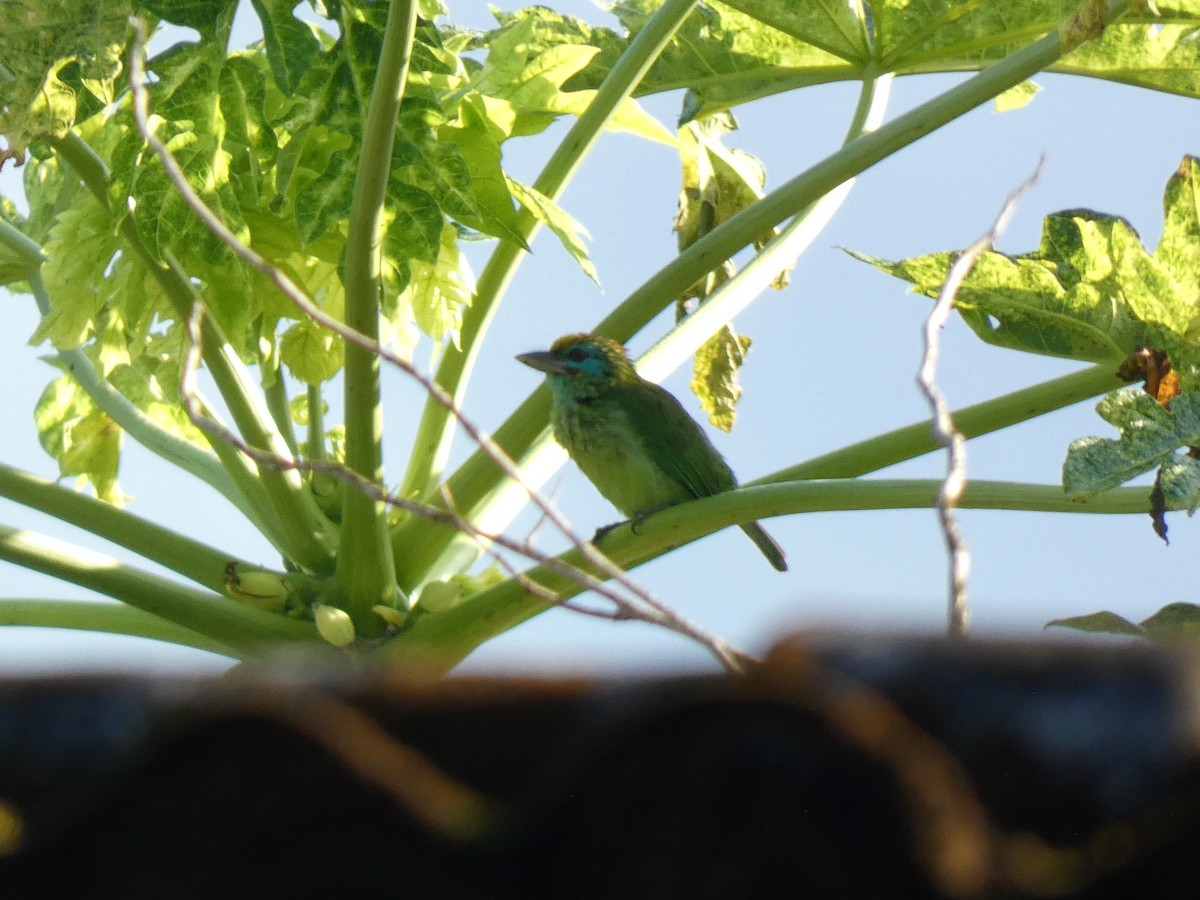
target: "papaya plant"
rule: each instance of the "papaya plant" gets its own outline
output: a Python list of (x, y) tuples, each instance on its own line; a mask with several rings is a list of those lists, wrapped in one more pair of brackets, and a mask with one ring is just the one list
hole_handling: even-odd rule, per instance
[[(180, 576), (173, 579), (31, 531), (0, 526), (0, 558), (121, 601), (0, 600), (0, 622), (130, 633), (244, 658), (299, 644), (444, 672), (490, 638), (589, 590), (611, 606), (583, 610), (660, 624), (702, 642), (733, 667), (739, 655), (656, 602), (623, 573), (733, 523), (826, 510), (928, 507), (938, 481), (860, 478), (938, 448), (923, 423), (784, 467), (744, 488), (666, 510), (589, 546), (535, 492), (563, 460), (547, 435), (548, 393), (540, 387), (485, 434), (466, 408), (467, 387), (516, 272), (543, 225), (590, 279), (598, 279), (579, 224), (559, 203), (602, 132), (619, 131), (678, 152), (683, 175), (674, 228), (679, 252), (586, 329), (626, 342), (672, 309), (675, 323), (638, 365), (655, 381), (691, 357), (696, 398), (716, 427), (732, 427), (748, 337), (731, 320), (787, 274), (844, 201), (856, 176), (985, 103), (1020, 104), (1038, 72), (1071, 73), (1194, 98), (1200, 6), (1111, 0), (1004, 4), (857, 2), (834, 4), (621, 0), (610, 29), (543, 7), (500, 13), (486, 32), (455, 26), (453, 5), (433, 0), (251, 0), (104, 0), (21, 0), (0, 6), (5, 161), (23, 164), (25, 210), (6, 200), (0, 211), (0, 275), (11, 292), (32, 297), (41, 317), (31, 340), (59, 370), (38, 401), (32, 426), (70, 487), (0, 466), (0, 496), (111, 541)], [(1167, 210), (1176, 225), (1166, 249), (1150, 255), (1115, 217), (1086, 213), (1052, 216), (1043, 248), (1022, 258), (986, 254), (958, 296), (958, 311), (985, 341), (1088, 361), (1091, 368), (960, 410), (955, 425), (972, 438), (1118, 388), (1117, 365), (1143, 345), (1170, 356), (1182, 390), (1163, 417), (1183, 416), (1193, 378), (1188, 353), (1196, 295), (1182, 274), (1200, 238), (1182, 200)], [(859, 90), (842, 147), (769, 190), (761, 163), (731, 145), (738, 106), (845, 81)], [(216, 492), (276, 550), (271, 566), (187, 537), (187, 523), (151, 523), (126, 505), (118, 474), (131, 440)], [(1168, 460), (1185, 468), (1190, 431), (1173, 420), (1153, 447), (1121, 448), (1072, 489), (1082, 448), (1073, 447), (1067, 486), (972, 482), (962, 505), (995, 509), (1078, 510), (1149, 512), (1152, 491), (1119, 484)], [(398, 481), (384, 473), (386, 387), (393, 370), (425, 389)], [(890, 87), (899, 76), (968, 72), (952, 87), (884, 122)], [(571, 541), (556, 557), (506, 533), (530, 503)], [(929, 294), (945, 279), (949, 253), (896, 263), (863, 257)], [(516, 146), (558, 137), (539, 175), (524, 184), (505, 167)], [(677, 127), (668, 128), (645, 108), (669, 92), (683, 93)], [(1150, 415), (1145, 400), (1110, 399), (1114, 425)], [(254, 18), (263, 38), (241, 48), (233, 39), (236, 15)], [(1195, 506), (1190, 491), (1162, 487), (1162, 510)], [(478, 278), (467, 260), (486, 246)]]

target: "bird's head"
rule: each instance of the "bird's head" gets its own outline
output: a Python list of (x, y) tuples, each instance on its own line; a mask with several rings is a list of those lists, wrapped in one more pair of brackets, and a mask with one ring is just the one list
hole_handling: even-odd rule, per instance
[(623, 346), (610, 338), (587, 334), (578, 333), (564, 336), (553, 343), (549, 350), (522, 354), (516, 357), (520, 361), (551, 376), (551, 384), (572, 385), (579, 389), (588, 386), (594, 388), (635, 378), (635, 370)]

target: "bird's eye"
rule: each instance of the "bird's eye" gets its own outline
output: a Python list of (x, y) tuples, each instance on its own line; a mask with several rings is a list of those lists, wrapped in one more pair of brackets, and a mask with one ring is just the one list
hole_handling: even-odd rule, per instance
[(569, 351), (567, 355), (570, 360), (574, 362), (582, 362), (586, 357), (586, 353), (582, 348), (574, 347)]

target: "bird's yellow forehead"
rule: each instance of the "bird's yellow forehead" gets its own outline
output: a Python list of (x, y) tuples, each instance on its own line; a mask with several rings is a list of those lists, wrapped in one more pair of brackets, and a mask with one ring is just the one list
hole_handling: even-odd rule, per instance
[(595, 336), (585, 333), (573, 333), (561, 337), (553, 342), (549, 351), (556, 353), (563, 351), (569, 347), (580, 343), (593, 342), (597, 340)]

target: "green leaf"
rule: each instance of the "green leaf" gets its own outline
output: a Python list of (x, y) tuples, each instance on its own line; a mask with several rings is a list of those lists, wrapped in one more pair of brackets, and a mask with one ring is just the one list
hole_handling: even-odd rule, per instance
[(119, 245), (109, 217), (90, 193), (78, 192), (75, 203), (61, 212), (50, 232), (50, 238), (44, 248), (49, 260), (42, 267), (50, 303), (50, 313), (41, 320), (31, 340), (35, 344), (47, 339), (59, 349), (70, 349), (80, 346), (89, 336), (93, 318), (101, 309), (104, 299), (98, 288), (106, 282), (105, 274)]
[(461, 255), (455, 227), (448, 223), (443, 226), (436, 260), (432, 264), (420, 259), (410, 260), (412, 278), (401, 299), (411, 308), (416, 324), (424, 333), (438, 343), (445, 337), (457, 346), (464, 311), (473, 299), (475, 284), (465, 258)]
[[(690, 91), (685, 104), (684, 121), (701, 118), (751, 100), (803, 86), (859, 78), (868, 59), (862, 26), (849, 24), (848, 9), (836, 10), (837, 4), (738, 3), (747, 9), (754, 8), (763, 18), (798, 31), (803, 37), (798, 38), (726, 4), (701, 4), (689, 15), (637, 91), (639, 95), (681, 89)], [(612, 8), (632, 38), (658, 5), (654, 0), (624, 0)], [(625, 43), (604, 42), (603, 51), (588, 70), (589, 81), (597, 83), (616, 60)]]
[(553, 201), (532, 187), (508, 178), (507, 183), (512, 194), (527, 211), (550, 229), (587, 277), (601, 288), (597, 271), (588, 254), (582, 239), (588, 235), (586, 229)]
[(281, 359), (295, 378), (307, 384), (315, 385), (331, 379), (342, 367), (344, 360), (344, 349), (342, 339), (308, 319), (302, 319), (291, 326), (282, 336), (280, 347)]
[[(1146, 251), (1132, 227), (1122, 219), (1086, 210), (1069, 210), (1045, 218), (1040, 248), (1032, 254), (1010, 256), (993, 252), (984, 253), (957, 293), (955, 307), (978, 336), (989, 343), (1030, 352), (1098, 362), (1117, 362), (1142, 345), (1171, 351), (1183, 340), (1196, 313), (1199, 297), (1185, 293), (1170, 266)], [(891, 263), (853, 252), (855, 257), (914, 284), (916, 292), (936, 296), (956, 256), (945, 252)]]
[(98, 498), (120, 506), (125, 498), (116, 482), (122, 431), (106, 414), (96, 408), (88, 396), (67, 374), (48, 384), (36, 406), (34, 416), (40, 441), (45, 451), (59, 462), (60, 476), (79, 476), (80, 485), (91, 483)]
[[(577, 42), (542, 42), (535, 39), (540, 22), (535, 18), (518, 14), (503, 28), (488, 37), (489, 51), (483, 66), (472, 80), (472, 85), (478, 92), (507, 101), (517, 113), (519, 121), (514, 129), (516, 133), (535, 133), (545, 127), (556, 117), (563, 114), (580, 115), (588, 108), (597, 93), (591, 86), (565, 91), (564, 84), (587, 67), (601, 51), (599, 47)], [(617, 107), (607, 126), (611, 130), (627, 132), (673, 146), (675, 138), (663, 125), (647, 113), (633, 99), (627, 99)]]
[(507, 137), (516, 117), (515, 111), (509, 103), (473, 92), (464, 97), (459, 108), (459, 121), (442, 125), (438, 130), (438, 140), (455, 147), (469, 172), (472, 192), (477, 205), (477, 215), (472, 217), (476, 225), (464, 219), (463, 223), (490, 234), (524, 245), (519, 217), (501, 165), (501, 142)]
[(995, 97), (994, 107), (997, 112), (1011, 111), (1022, 108), (1030, 103), (1033, 99), (1042, 89), (1039, 85), (1032, 81), (1027, 80), (1018, 84)]
[[(638, 96), (686, 88), (684, 122), (760, 98), (810, 85), (863, 78), (869, 69), (902, 75), (979, 70), (1053, 31), (1079, 8), (1079, 0), (1048, 0), (1036, 3), (966, 3), (955, 0), (886, 0), (865, 4), (861, 22), (852, 4), (779, 0), (736, 0), (724, 3), (698, 4), (639, 87)], [(1200, 97), (1200, 47), (1193, 38), (1200, 14), (1193, 3), (1176, 3), (1160, 15), (1130, 12), (1107, 26), (1101, 38), (1087, 43), (1050, 67), (1051, 71), (1100, 77)], [(601, 52), (566, 84), (567, 88), (596, 87), (658, 4), (658, 0), (623, 0), (612, 7), (628, 34), (619, 35), (540, 8), (498, 15), (502, 28), (486, 37), (493, 43), (505, 29), (530, 28), (529, 47), (536, 51), (564, 41), (601, 48)]]
[(1137, 625), (1112, 612), (1099, 612), (1087, 615), (1049, 621), (1045, 627), (1057, 626), (1085, 632), (1141, 636), (1158, 641), (1200, 636), (1200, 605), (1182, 602), (1174, 602), (1166, 605)]
[(1182, 602), (1175, 602), (1165, 606), (1140, 623), (1148, 637), (1157, 640), (1167, 638), (1190, 637), (1200, 635), (1200, 605)]
[(198, 446), (207, 447), (207, 440), (191, 421), (179, 400), (177, 382), (164, 386), (151, 370), (149, 361), (143, 358), (134, 363), (118, 365), (111, 370), (106, 377), (110, 384), (149, 417), (157, 426)]
[(1185, 509), (1190, 512), (1200, 506), (1200, 461), (1189, 454), (1175, 454), (1160, 467), (1159, 485), (1162, 492), (1166, 509)]
[(736, 417), (736, 405), (743, 391), (738, 381), (738, 372), (752, 343), (749, 338), (738, 334), (727, 324), (696, 351), (690, 388), (699, 399), (712, 424), (726, 432), (731, 431)]
[(234, 56), (226, 61), (219, 75), (220, 108), (225, 125), (223, 149), (230, 154), (230, 177), (241, 207), (255, 208), (261, 204), (265, 175), (273, 166), (278, 153), (277, 139), (265, 113), (266, 92), (263, 75), (258, 66), (246, 56)]
[(1060, 627), (1083, 632), (1141, 636), (1145, 634), (1141, 627), (1112, 612), (1103, 611), (1086, 615), (1052, 620), (1046, 623), (1046, 628), (1055, 627)]
[(385, 229), (383, 243), (383, 254), (394, 264), (399, 263), (410, 264), (416, 260), (434, 264), (439, 256), (445, 220), (441, 209), (434, 195), (415, 186), (401, 183), (392, 186), (388, 193), (388, 201), (385, 211)]
[(297, 20), (293, 14), (296, 4), (290, 0), (250, 0), (261, 23), (267, 58), (275, 81), (280, 91), (287, 95), (296, 91), (304, 74), (320, 49), (319, 42), (308, 25)]
[(433, 197), (447, 216), (469, 227), (501, 238), (520, 241), (511, 199), (495, 180), (499, 175), (499, 159), (487, 145), (486, 137), (476, 128), (473, 134), (463, 132), (452, 124), (442, 133), (444, 118), (438, 109), (415, 103), (406, 103), (402, 110), (388, 194), (403, 193), (404, 187), (418, 190)]
[(869, 53), (864, 26), (858, 19), (851, 4), (827, 0), (797, 4), (791, 0), (725, 0), (725, 5), (802, 42), (822, 49), (842, 59), (865, 59)]
[(194, 29), (204, 36), (209, 36), (229, 25), (238, 0), (138, 0), (138, 4), (141, 8), (170, 23)]
[(129, 0), (6, 0), (0, 3), (0, 59), (4, 77), (0, 115), (0, 134), (10, 147), (1, 157), (23, 158), (28, 143), (41, 135), (61, 135), (76, 122), (78, 104), (90, 105), (87, 97), (76, 96), (76, 86), (89, 85), (101, 94), (111, 94), (112, 82), (120, 72), (123, 47), (129, 32), (128, 17), (134, 10)]
[[(1162, 235), (1155, 253), (1155, 258), (1171, 275), (1177, 286), (1178, 293), (1183, 297), (1200, 298), (1200, 160), (1192, 156), (1184, 156), (1176, 172), (1168, 180), (1164, 193), (1164, 222)], [(1194, 338), (1200, 313), (1200, 302), (1193, 302), (1191, 309), (1193, 314), (1188, 329), (1189, 336)]]
[(1175, 398), (1165, 407), (1140, 389), (1127, 389), (1114, 392), (1104, 397), (1097, 407), (1097, 413), (1120, 431), (1120, 439), (1114, 440), (1094, 436), (1077, 439), (1071, 443), (1063, 469), (1064, 490), (1073, 497), (1087, 497), (1115, 487), (1136, 476), (1170, 460), (1177, 449), (1183, 446), (1200, 445), (1200, 396), (1185, 393)]

